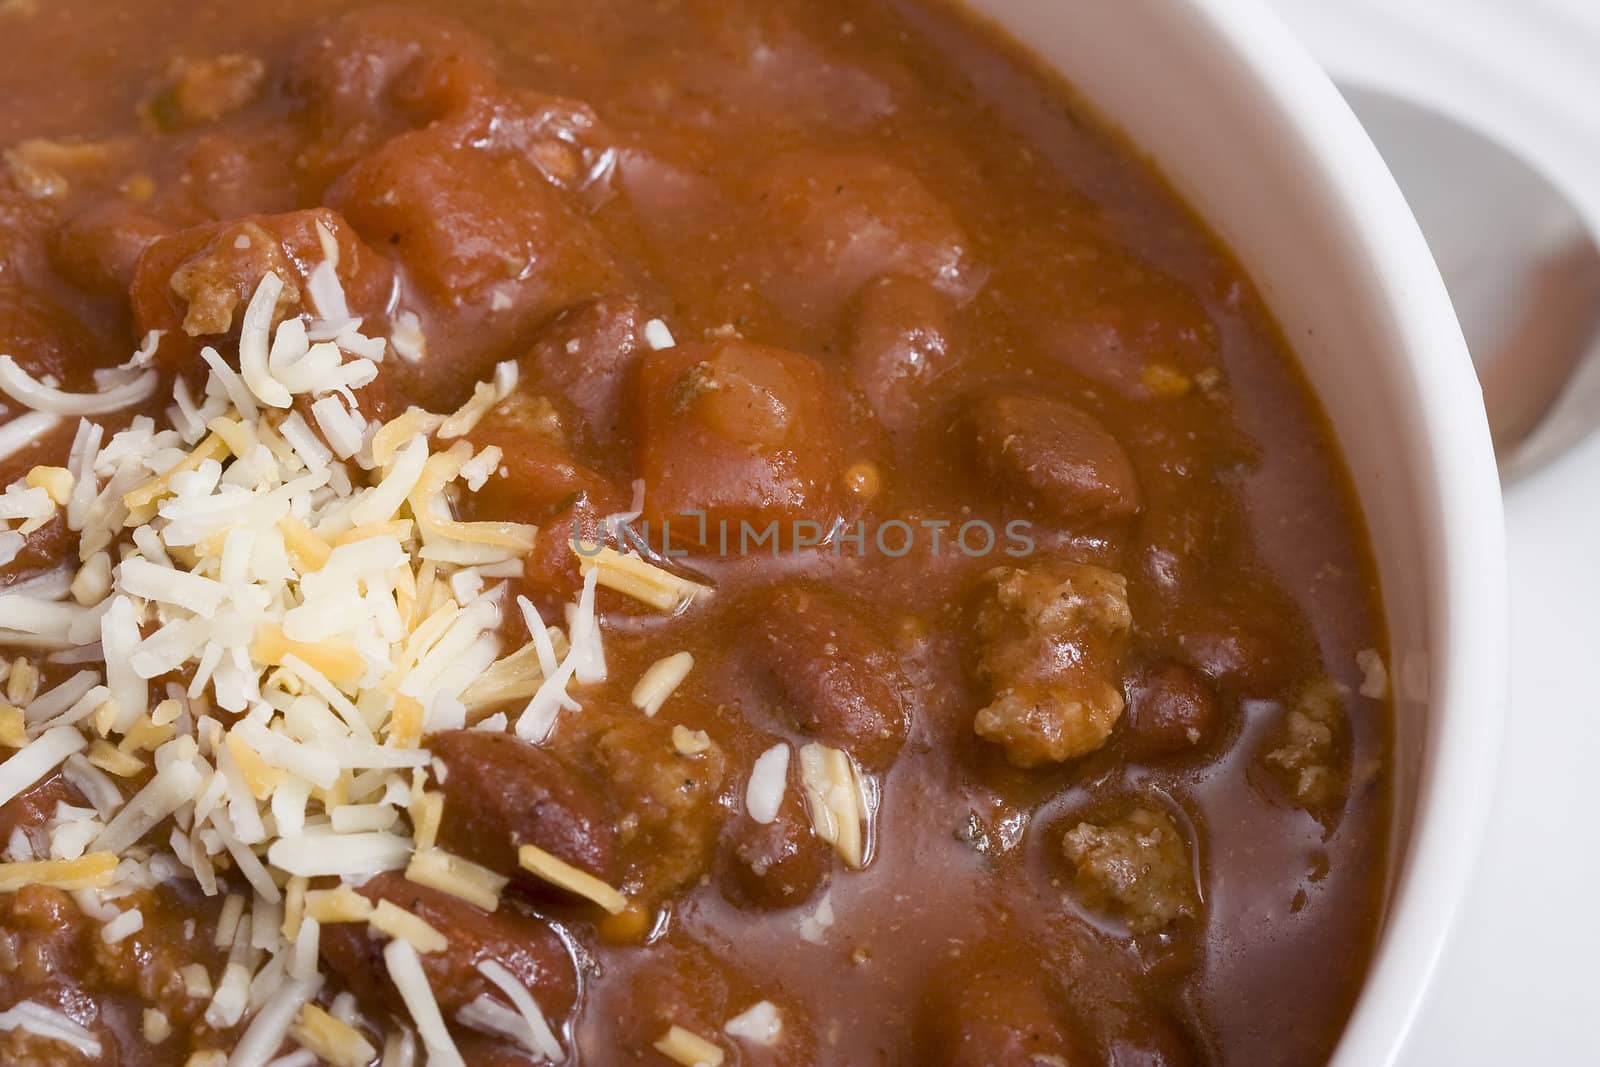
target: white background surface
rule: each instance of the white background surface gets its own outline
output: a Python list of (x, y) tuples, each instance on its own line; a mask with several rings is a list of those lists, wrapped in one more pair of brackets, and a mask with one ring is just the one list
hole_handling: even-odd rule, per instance
[(1600, 925), (1595, 914), (1600, 891), (1600, 569), (1600, 442), (1592, 438), (1579, 452), (1507, 492), (1507, 508), (1511, 551), (1513, 688), (1502, 772), (1481, 867), (1419, 1026), (1407, 1067), (1565, 1067), (1600, 1063)]
[[(1600, 1065), (1600, 735), (1600, 439), (1507, 491), (1512, 593), (1512, 685), (1503, 765), (1483, 860), (1411, 1046), (1406, 1067), (1474, 1067)], [(1336, 76), (1401, 93), (1464, 118), (1521, 151), (1570, 192), (1600, 232), (1600, 0), (1274, 0), (1315, 53)]]

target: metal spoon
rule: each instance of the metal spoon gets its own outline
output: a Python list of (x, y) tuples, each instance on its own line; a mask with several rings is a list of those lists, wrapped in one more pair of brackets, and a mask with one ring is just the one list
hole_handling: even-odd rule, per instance
[(1343, 85), (1342, 90), (1392, 170), (1421, 225), (1455, 304), (1481, 382), (1503, 480), (1509, 482), (1545, 465), (1600, 427), (1600, 251), (1593, 232), (1565, 194), (1510, 150), (1441, 113), (1382, 92)]

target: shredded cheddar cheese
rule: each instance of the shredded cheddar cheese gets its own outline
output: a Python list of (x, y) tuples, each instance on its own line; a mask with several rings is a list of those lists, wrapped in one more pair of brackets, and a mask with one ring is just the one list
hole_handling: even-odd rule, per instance
[(721, 1067), (726, 1053), (719, 1046), (695, 1033), (673, 1023), (662, 1037), (655, 1042), (653, 1047), (664, 1056), (685, 1067)]
[(333, 1016), (316, 1004), (308, 1003), (302, 1007), (298, 1018), (289, 1033), (301, 1047), (311, 1052), (331, 1067), (366, 1067), (377, 1055), (377, 1051), (357, 1029)]
[(387, 900), (379, 900), (368, 918), (369, 925), (375, 930), (390, 937), (406, 941), (419, 953), (426, 954), (443, 951), (449, 944), (448, 940), (436, 929), (418, 916), (397, 906)]
[(621, 893), (598, 878), (567, 863), (534, 845), (523, 845), (519, 851), (519, 862), (524, 869), (555, 886), (568, 890), (593, 902), (612, 915), (620, 914), (627, 906), (627, 899)]
[(324, 925), (338, 923), (367, 922), (371, 917), (375, 908), (369, 899), (348, 886), (340, 886), (334, 889), (309, 891), (304, 894), (304, 915)]
[(97, 889), (110, 887), (117, 864), (117, 855), (109, 852), (92, 852), (77, 859), (69, 860), (41, 860), (20, 862), (0, 863), (0, 892), (12, 892), (29, 885), (46, 885), (65, 890)]
[[(450, 1025), (509, 1025), (547, 1059), (560, 1059), (561, 1046), (531, 993), (492, 960), (478, 967), (494, 994), (462, 1020), (444, 1021), (423, 960), (450, 947), (446, 934), (413, 910), (352, 888), (387, 872), (489, 913), (498, 909), (508, 877), (438, 848), (445, 801), (426, 741), (437, 731), (494, 727), (538, 743), (561, 714), (581, 714), (580, 692), (606, 675), (596, 591), (600, 585), (674, 612), (712, 590), (611, 548), (581, 562), (584, 591), (553, 626), (513, 593), (539, 532), (529, 523), (455, 520), (455, 507), (500, 467), (502, 451), (471, 444), (472, 429), (516, 387), (516, 364), (504, 364), (454, 413), (410, 410), (380, 425), (357, 401), (390, 347), (347, 312), (333, 263), (338, 243), (326, 234), (327, 261), (312, 269), (303, 316), (283, 318), (285, 279), (265, 274), (240, 316), (237, 351), (202, 350), (204, 388), (181, 382), (165, 415), (98, 424), (93, 418), (152, 400), (158, 376), (145, 368), (159, 335), (94, 393), (68, 394), (0, 356), (0, 389), (29, 407), (23, 426), (41, 434), (69, 417), (82, 417), (63, 466), (35, 465), (8, 493), (0, 546), (61, 515), (80, 548), (74, 571), (43, 593), (7, 599), (4, 639), (69, 665), (45, 676), (28, 655), (0, 662), (0, 804), (61, 773), (84, 798), (46, 826), (46, 853), (18, 840), (12, 862), (0, 863), (0, 893), (40, 884), (75, 892), (110, 946), (140, 931), (144, 912), (116, 902), (131, 891), (181, 876), (214, 901), (216, 966), (186, 965), (178, 974), (207, 1027), (238, 1034), (240, 1062), (267, 1063), (286, 1044), (338, 1066), (370, 1063), (381, 1051), (337, 1006), (320, 1003), (323, 928), (358, 923), (383, 940), (384, 965), (410, 1016), (404, 1034), (438, 1062), (459, 1062)], [(531, 845), (517, 855), (524, 869), (617, 915), (629, 905), (619, 890)], [(652, 666), (633, 691), (636, 704), (655, 715), (694, 665), (685, 652)], [(168, 1040), (173, 1021), (147, 1011), (141, 1029), (153, 1045)], [(681, 729), (674, 742), (688, 756), (710, 749), (706, 734)], [(526, 641), (511, 643), (504, 623), (519, 611), (531, 621)], [(200, 1050), (191, 1063), (226, 1062), (223, 1052)]]
[(688, 580), (634, 555), (628, 555), (606, 546), (595, 548), (574, 543), (572, 547), (578, 558), (580, 573), (596, 572), (600, 585), (638, 600), (660, 611), (675, 611), (697, 598), (710, 596), (710, 587)]
[(404, 874), (408, 880), (452, 895), (488, 912), (494, 912), (499, 904), (501, 892), (509, 880), (486, 868), (436, 848), (419, 849), (412, 856)]

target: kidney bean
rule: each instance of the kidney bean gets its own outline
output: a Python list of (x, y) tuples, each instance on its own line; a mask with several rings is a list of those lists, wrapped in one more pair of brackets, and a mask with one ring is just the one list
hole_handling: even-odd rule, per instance
[[(566, 506), (539, 525), (533, 550), (525, 557), (524, 576), (516, 582), (534, 601), (547, 621), (559, 623), (565, 604), (572, 602), (580, 593), (584, 580), (580, 568), (580, 558), (571, 548), (575, 537), (587, 545), (598, 545), (603, 535), (601, 521), (604, 516), (622, 510), (625, 504), (620, 497), (597, 499), (586, 494), (571, 499)], [(466, 508), (467, 514), (483, 517), (498, 517), (483, 507)], [(617, 610), (633, 611), (638, 602), (621, 596)], [(600, 595), (609, 598), (608, 591)]]
[(80, 534), (68, 528), (63, 514), (59, 508), (55, 515), (44, 525), (25, 536), (23, 545), (15, 557), (0, 570), (0, 589), (55, 569), (63, 559), (76, 559)]
[(1204, 747), (1213, 739), (1221, 725), (1222, 714), (1216, 694), (1209, 682), (1196, 671), (1180, 663), (1166, 661), (1139, 667), (1125, 679), (1127, 737), (1130, 751), (1136, 758), (1156, 757), (1194, 751)]
[(605, 447), (624, 434), (621, 406), (626, 379), (644, 349), (643, 329), (648, 317), (640, 304), (624, 297), (610, 296), (580, 303), (559, 313), (541, 330), (521, 363), (532, 389), (559, 399), (574, 417), (582, 445)]
[(168, 225), (121, 198), (97, 203), (66, 222), (52, 234), (50, 253), (52, 262), (61, 273), (76, 285), (98, 297), (123, 297), (132, 283), (140, 254), (156, 239), (171, 231)]
[[(595, 1062), (607, 1064), (637, 1063), (651, 1067), (667, 1067), (672, 1063), (653, 1047), (671, 1025), (678, 1025), (714, 1041), (730, 1053), (724, 1063), (763, 1067), (809, 1067), (831, 1061), (818, 1047), (820, 1041), (806, 1008), (788, 991), (742, 966), (737, 956), (728, 956), (680, 934), (658, 943), (640, 957), (637, 966), (609, 1003), (627, 1007), (609, 1018), (586, 1049), (595, 1053)], [(729, 1019), (761, 1000), (773, 1001), (781, 1020), (781, 1034), (772, 1046), (732, 1039), (721, 1029)]]
[[(1179, 279), (1119, 249), (1100, 248), (1086, 257), (1080, 239), (1059, 229), (1039, 227), (1012, 250), (1006, 277), (997, 278), (995, 288), (1011, 295), (1028, 336), (1053, 361), (1113, 395), (1140, 402), (1170, 403), (1151, 385), (1165, 378), (1191, 383), (1195, 374), (1216, 364), (1220, 335), (1198, 291)], [(1148, 313), (1159, 306), (1161, 314)]]
[(752, 618), (750, 634), (759, 666), (774, 686), (782, 712), (799, 730), (832, 746), (845, 749), (866, 768), (880, 770), (892, 763), (906, 737), (910, 721), (909, 693), (914, 689), (903, 672), (891, 644), (863, 615), (863, 611), (835, 594), (814, 588), (792, 586), (770, 593)]
[[(521, 390), (498, 404), (467, 435), (476, 448), (495, 446), (503, 450), (499, 467), (477, 492), (462, 494), (461, 511), (468, 516), (541, 524), (580, 497), (586, 497), (611, 512), (624, 510), (628, 497), (607, 476), (578, 460), (566, 446), (559, 420), (551, 418), (555, 411)], [(563, 532), (571, 540), (570, 521)]]
[(430, 735), (426, 743), (434, 758), (442, 763), (446, 773), (437, 787), (446, 800), (438, 838), (444, 848), (536, 888), (545, 884), (521, 871), (517, 856), (520, 845), (533, 844), (569, 863), (607, 880), (613, 877), (614, 851), (612, 820), (597, 789), (549, 752), (510, 734), (455, 729)]
[(1134, 467), (1116, 439), (1094, 417), (1069, 402), (1035, 396), (992, 394), (979, 397), (966, 411), (965, 418), (978, 472), (987, 482), (998, 486), (1020, 505), (1039, 510), (1058, 520), (1126, 518), (1140, 510), (1140, 495)]
[(932, 382), (952, 364), (950, 298), (926, 282), (898, 276), (885, 276), (864, 286), (856, 300), (847, 345), (852, 374), (879, 421), (893, 433), (911, 430), (921, 414)]
[(113, 364), (127, 358), (106, 359), (108, 346), (101, 343), (65, 309), (49, 298), (10, 282), (0, 284), (0, 353), (10, 355), (22, 369), (37, 378), (53, 376), (67, 389), (92, 389), (92, 371), (97, 367)]
[(1102, 1062), (1115, 1067), (1190, 1067), (1198, 1062), (1189, 1039), (1178, 1025), (1161, 1009), (1147, 997), (1141, 997), (1121, 1005), (1115, 1017), (1106, 1020), (1106, 1029), (1102, 1036)]
[(1278, 626), (1270, 619), (1222, 604), (1212, 603), (1196, 607), (1194, 616), (1178, 637), (1178, 644), (1186, 660), (1221, 689), (1253, 696), (1269, 696), (1278, 692), (1289, 682), (1295, 637), (1291, 620), (1286, 616)]
[(186, 215), (227, 220), (246, 215), (287, 213), (317, 198), (295, 166), (295, 143), (287, 136), (259, 139), (218, 132), (198, 137), (184, 158), (184, 175), (177, 186), (165, 192), (165, 197), (188, 209)]
[(47, 267), (48, 233), (59, 221), (55, 212), (44, 202), (29, 196), (16, 182), (0, 184), (0, 271), (12, 278), (35, 277)]
[(831, 850), (813, 832), (791, 763), (790, 781), (775, 821), (764, 825), (744, 815), (731, 819), (723, 832), (719, 865), (719, 883), (723, 896), (738, 906), (759, 909), (780, 909), (798, 906), (812, 897), (831, 868)]
[(504, 131), (527, 119), (513, 103), (484, 101), (451, 120), (398, 134), (366, 156), (331, 187), (326, 196), (370, 242), (389, 249), (405, 268), (409, 284), (404, 301), (418, 311), (431, 349), (450, 353), (448, 360), (424, 360), (409, 368), (435, 402), (458, 403), (500, 358), (513, 354), (519, 337), (556, 311), (578, 301), (621, 288), (621, 272), (595, 226), (578, 211), (581, 206), (544, 172), (537, 142), (523, 146)]
[[(487, 913), (457, 898), (413, 883), (396, 871), (378, 875), (357, 888), (360, 893), (373, 901), (386, 900), (424, 920), (448, 939), (443, 951), (420, 954), (422, 966), (443, 1015), (449, 1021), (464, 1006), (484, 993), (500, 996), (476, 968), (486, 959), (500, 964), (528, 989), (554, 1027), (559, 1025), (575, 1004), (578, 981), (574, 963), (562, 937), (543, 920), (519, 910), (515, 902), (503, 899), (497, 912)], [(405, 1015), (404, 1004), (387, 974), (382, 952), (387, 940), (360, 923), (334, 923), (322, 927), (320, 953), (326, 965), (369, 1010)]]
[(1140, 548), (1137, 555), (1138, 569), (1160, 606), (1168, 610), (1205, 586), (1217, 569), (1217, 561), (1228, 556), (1241, 535), (1237, 516), (1221, 508), (1203, 509), (1185, 506), (1183, 499), (1168, 489), (1151, 500), (1138, 521)]

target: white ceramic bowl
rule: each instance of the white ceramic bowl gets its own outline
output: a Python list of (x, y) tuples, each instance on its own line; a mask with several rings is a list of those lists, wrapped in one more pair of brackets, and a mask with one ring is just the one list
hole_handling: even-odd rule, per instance
[(1282, 326), (1329, 413), (1365, 510), (1378, 562), (1390, 636), (1397, 697), (1397, 782), (1392, 864), (1383, 931), (1366, 985), (1334, 1059), (1337, 1067), (1376, 1067), (1403, 1062), (1407, 1039), (1475, 864), (1494, 780), (1507, 684), (1508, 609), (1503, 520), (1495, 463), (1477, 384), (1449, 299), (1418, 228), (1379, 155), (1334, 87), (1273, 13), (1257, 0), (968, 0), (969, 5), (1026, 43), (1142, 149), (1238, 256)]

